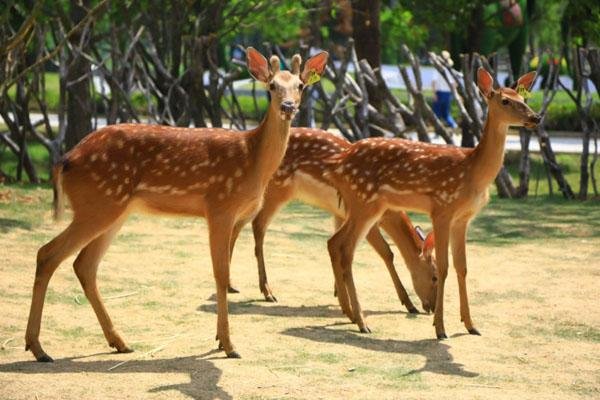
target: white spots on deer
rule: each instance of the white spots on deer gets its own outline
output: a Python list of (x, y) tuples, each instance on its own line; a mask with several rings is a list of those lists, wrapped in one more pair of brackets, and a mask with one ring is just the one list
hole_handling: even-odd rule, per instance
[(225, 183), (226, 193), (229, 194), (231, 193), (233, 186), (233, 178), (229, 177), (226, 181)]
[(243, 172), (241, 168), (237, 168), (234, 174), (234, 176), (239, 178), (240, 177), (241, 177)]
[(90, 159), (91, 162), (95, 162), (97, 160), (98, 156), (96, 153), (92, 153), (94, 154), (91, 154)]

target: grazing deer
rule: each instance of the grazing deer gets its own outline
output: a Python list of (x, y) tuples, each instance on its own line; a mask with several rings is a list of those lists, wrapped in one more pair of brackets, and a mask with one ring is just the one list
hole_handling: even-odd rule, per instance
[[(480, 335), (470, 317), (465, 279), (467, 272), (465, 246), (468, 223), (488, 201), (488, 187), (492, 183), (503, 163), (505, 140), (509, 126), (523, 126), (532, 129), (540, 122), (540, 116), (531, 110), (519, 93), (509, 88), (494, 89), (492, 77), (482, 67), (478, 71), (478, 86), (488, 105), (488, 114), (481, 140), (476, 148), (471, 149), (421, 143), (398, 139), (368, 139), (357, 142), (339, 155), (331, 158), (332, 167), (328, 176), (341, 194), (347, 209), (346, 220), (329, 241), (328, 246), (335, 274), (339, 301), (346, 314), (350, 313), (362, 332), (369, 332), (357, 296), (352, 274), (352, 260), (357, 242), (387, 210), (411, 210), (427, 213), (432, 219), (435, 242), (435, 250), (438, 278), (434, 323), (438, 339), (446, 338), (443, 317), (444, 287), (448, 266), (448, 245), (451, 244), (454, 263), (458, 278), (461, 318), (470, 334)], [(521, 77), (516, 86), (528, 90), (535, 79), (535, 73), (531, 72)]]
[[(271, 100), (266, 116), (259, 126), (252, 131), (238, 132), (221, 129), (200, 128), (196, 129), (138, 124), (128, 124), (109, 126), (92, 133), (66, 155), (54, 171), (57, 187), (68, 195), (73, 211), (73, 220), (63, 232), (39, 250), (30, 314), (26, 334), (26, 349), (30, 349), (38, 361), (53, 361), (40, 346), (39, 335), (43, 304), (48, 283), (54, 271), (66, 257), (81, 249), (74, 263), (75, 272), (98, 319), (109, 345), (119, 352), (131, 351), (113, 325), (96, 287), (96, 273), (99, 261), (126, 218), (133, 210), (206, 217), (208, 225), (210, 248), (217, 293), (217, 339), (229, 358), (240, 358), (230, 339), (228, 320), (227, 289), (229, 278), (231, 239), (244, 223), (252, 219), (260, 208), (264, 190), (285, 154), (292, 119), (297, 111), (304, 86), (324, 71), (328, 56), (324, 51), (308, 60), (300, 73), (301, 58), (298, 54), (292, 58), (292, 71), (279, 71), (279, 58), (272, 56), (269, 63), (256, 49), (247, 48), (247, 68), (254, 78), (267, 84)], [(60, 211), (61, 201), (56, 204), (56, 212)]]
[[(337, 191), (323, 175), (329, 167), (323, 160), (348, 148), (350, 143), (323, 130), (306, 128), (292, 128), (287, 150), (282, 163), (267, 187), (262, 209), (253, 220), (252, 224), (255, 241), (255, 252), (258, 263), (260, 289), (267, 301), (276, 301), (267, 281), (263, 251), (264, 238), (268, 225), (279, 209), (293, 199), (298, 199), (329, 212), (333, 215), (338, 228), (344, 217), (344, 207), (339, 201)], [(419, 237), (407, 215), (403, 212), (390, 211), (381, 218), (380, 225), (393, 239), (400, 251), (410, 272), (415, 291), (421, 300), (423, 308), (428, 312), (434, 308), (436, 289), (435, 265), (432, 255), (434, 241)], [(373, 227), (367, 235), (367, 240), (384, 261), (393, 281), (398, 297), (410, 313), (418, 312), (411, 301), (396, 271), (393, 260), (393, 253), (377, 227)]]

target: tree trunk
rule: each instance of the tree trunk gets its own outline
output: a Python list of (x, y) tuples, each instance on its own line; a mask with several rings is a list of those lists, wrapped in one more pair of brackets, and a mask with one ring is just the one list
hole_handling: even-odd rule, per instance
[[(65, 142), (68, 151), (72, 148), (92, 130), (92, 125), (91, 123), (92, 113), (90, 87), (91, 82), (90, 71), (90, 62), (80, 55), (75, 53), (71, 53), (67, 62), (68, 67), (67, 74), (67, 80), (68, 84), (67, 93), (67, 124)], [(71, 0), (71, 7), (70, 16), (72, 25), (75, 25), (85, 18), (86, 14), (86, 10), (90, 5), (90, 0), (84, 0), (80, 2), (75, 0)], [(79, 46), (81, 39), (81, 31), (71, 37), (70, 41), (73, 47)]]
[[(380, 0), (359, 0), (353, 3), (353, 36), (355, 43), (355, 47), (358, 60), (366, 59), (370, 66), (374, 69), (381, 67), (381, 49), (380, 12), (381, 4)], [(382, 94), (368, 87), (368, 93), (369, 103), (378, 110), (381, 110), (383, 99)]]
[(587, 58), (591, 68), (590, 74), (590, 78), (595, 86), (597, 91), (600, 91), (600, 49), (596, 48), (588, 50), (587, 54)]
[(531, 159), (530, 156), (529, 147), (531, 135), (527, 129), (521, 128), (519, 131), (521, 146), (521, 153), (519, 167), (519, 184), (516, 195), (520, 198), (526, 198), (528, 195)]

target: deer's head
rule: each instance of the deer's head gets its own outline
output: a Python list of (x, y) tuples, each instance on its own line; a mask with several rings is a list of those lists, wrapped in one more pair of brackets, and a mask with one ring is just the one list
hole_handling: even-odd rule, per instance
[(435, 242), (433, 232), (431, 232), (426, 236), (418, 225), (415, 229), (416, 234), (415, 239), (416, 243), (421, 249), (421, 253), (416, 268), (411, 268), (411, 274), (414, 289), (422, 304), (423, 309), (427, 312), (434, 311), (436, 302), (437, 286), (437, 269), (435, 259), (433, 255)]
[(318, 81), (325, 70), (329, 53), (323, 51), (308, 59), (305, 64), (302, 72), (300, 72), (301, 58), (298, 54), (294, 55), (291, 62), (291, 71), (280, 70), (280, 60), (276, 55), (272, 56), (268, 62), (265, 57), (252, 47), (249, 47), (246, 53), (248, 70), (255, 79), (266, 84), (271, 96), (271, 106), (280, 111), (282, 120), (291, 120), (295, 115), (299, 107), (302, 93), (304, 88)]
[(518, 92), (527, 93), (530, 89), (536, 77), (536, 73), (532, 71), (519, 78), (516, 84), (517, 91), (511, 88), (504, 88), (494, 89), (492, 76), (483, 68), (479, 68), (477, 74), (477, 83), (480, 90), (488, 105), (488, 112), (493, 115), (498, 119), (511, 126), (523, 126), (530, 129), (534, 129), (541, 120), (541, 116), (533, 111), (525, 102), (523, 96)]

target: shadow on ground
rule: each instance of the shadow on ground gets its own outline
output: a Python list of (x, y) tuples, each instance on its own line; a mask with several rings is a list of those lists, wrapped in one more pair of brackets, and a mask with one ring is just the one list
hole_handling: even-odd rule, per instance
[(84, 358), (93, 356), (98, 354), (88, 356), (58, 359), (53, 363), (38, 363), (34, 361), (21, 361), (4, 364), (0, 364), (0, 373), (42, 374), (95, 373), (116, 375), (121, 374), (146, 373), (184, 373), (189, 375), (191, 382), (185, 383), (159, 386), (148, 390), (153, 393), (175, 390), (191, 398), (199, 400), (220, 399), (234, 399), (231, 395), (218, 386), (222, 371), (203, 358), (218, 352), (214, 350), (199, 356), (179, 357), (167, 359), (150, 359), (132, 360), (111, 371), (107, 370), (116, 365), (120, 360), (85, 361)]
[[(301, 306), (291, 307), (259, 300), (239, 301), (238, 302), (229, 300), (228, 305), (229, 313), (235, 315), (261, 315), (279, 317), (292, 317), (309, 318), (313, 317), (330, 318), (345, 318), (339, 306), (335, 305)], [(364, 310), (365, 316), (374, 315), (394, 315), (392, 314), (404, 315), (408, 318), (414, 318), (419, 314), (410, 314), (405, 311), (374, 311)], [(197, 307), (196, 311), (216, 314), (216, 303), (210, 304), (203, 304)], [(207, 300), (212, 301), (216, 301), (216, 296), (213, 295)]]
[(353, 346), (367, 350), (386, 353), (413, 354), (421, 356), (426, 359), (425, 365), (421, 368), (409, 371), (406, 375), (410, 375), (423, 372), (429, 372), (437, 374), (450, 375), (472, 378), (478, 376), (478, 373), (465, 370), (463, 365), (453, 361), (453, 356), (449, 353), (450, 346), (443, 342), (433, 339), (428, 339), (413, 341), (407, 341), (391, 339), (381, 339), (371, 338), (365, 335), (346, 330), (332, 329), (333, 325), (325, 326), (310, 326), (298, 328), (291, 328), (284, 330), (282, 334), (322, 343), (332, 343)]

